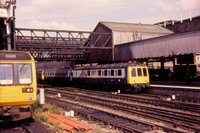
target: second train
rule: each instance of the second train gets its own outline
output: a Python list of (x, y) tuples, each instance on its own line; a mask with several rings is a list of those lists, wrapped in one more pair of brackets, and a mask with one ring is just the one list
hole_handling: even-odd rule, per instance
[(115, 64), (93, 65), (88, 65), (76, 66), (68, 68), (45, 69), (40, 71), (38, 71), (38, 76), (39, 82), (41, 81), (44, 83), (60, 85), (67, 84), (84, 85), (96, 87), (101, 89), (102, 87), (102, 90), (106, 88), (107, 89), (113, 90), (115, 89), (124, 91), (137, 92), (149, 87), (150, 83), (149, 79), (149, 75), (148, 68), (144, 64), (138, 63), (119, 63)]

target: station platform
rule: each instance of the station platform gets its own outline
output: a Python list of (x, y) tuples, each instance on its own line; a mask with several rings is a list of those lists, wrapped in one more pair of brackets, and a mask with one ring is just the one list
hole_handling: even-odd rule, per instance
[(190, 84), (186, 84), (186, 82), (184, 81), (150, 81), (150, 84), (153, 85), (160, 85), (173, 86), (177, 86), (192, 87), (199, 87), (200, 90), (200, 81), (191, 81), (191, 83)]
[(151, 94), (162, 95), (176, 95), (176, 97), (180, 97), (194, 99), (200, 99), (200, 81), (191, 81), (191, 84), (186, 84), (186, 82), (184, 81), (150, 81), (150, 88), (146, 91)]

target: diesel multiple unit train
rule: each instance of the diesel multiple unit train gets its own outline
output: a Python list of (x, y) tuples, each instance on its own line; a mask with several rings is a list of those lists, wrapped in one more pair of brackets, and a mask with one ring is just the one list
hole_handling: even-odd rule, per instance
[(141, 89), (149, 87), (150, 83), (149, 82), (149, 75), (147, 66), (137, 63), (119, 63), (115, 64), (98, 65), (82, 66), (75, 66), (70, 68), (50, 69), (46, 69), (42, 71), (38, 72), (39, 77), (44, 79), (44, 81), (43, 82), (60, 84), (64, 83), (68, 83), (79, 84), (83, 83), (89, 85), (97, 85), (95, 86), (100, 87), (103, 89), (104, 87), (129, 91), (134, 91), (132, 92), (143, 90)]
[(32, 115), (31, 111), (31, 107), (36, 100), (36, 86), (37, 88), (36, 79), (36, 73), (35, 62), (32, 56), (31, 56), (27, 53), (22, 52), (10, 51), (0, 51), (0, 122), (5, 121), (15, 121), (27, 118), (30, 118)]

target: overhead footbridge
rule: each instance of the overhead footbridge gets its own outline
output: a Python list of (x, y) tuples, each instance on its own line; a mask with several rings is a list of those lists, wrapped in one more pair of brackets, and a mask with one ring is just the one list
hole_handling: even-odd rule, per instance
[(101, 50), (108, 49), (108, 50), (113, 48), (112, 47), (107, 45), (109, 44), (108, 43), (111, 39), (111, 34), (109, 33), (88, 32), (86, 31), (74, 31), (58, 30), (36, 29), (34, 29), (16, 28), (15, 43), (16, 41), (16, 50), (23, 51), (27, 51), (31, 53), (34, 57), (36, 60), (49, 61), (55, 60), (76, 61), (86, 61), (90, 55), (91, 50), (94, 49), (103, 49)]

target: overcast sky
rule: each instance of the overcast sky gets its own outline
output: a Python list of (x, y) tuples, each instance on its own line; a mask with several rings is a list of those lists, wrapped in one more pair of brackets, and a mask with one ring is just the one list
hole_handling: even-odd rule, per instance
[(118, 22), (139, 23), (144, 23), (151, 24), (165, 20), (169, 20), (174, 19), (179, 20), (182, 18), (189, 18), (191, 13), (191, 16), (195, 16), (200, 15), (200, 0), (17, 0), (16, 11), (16, 28), (23, 28), (56, 29), (69, 30), (83, 30), (92, 31), (98, 23), (100, 21)]

